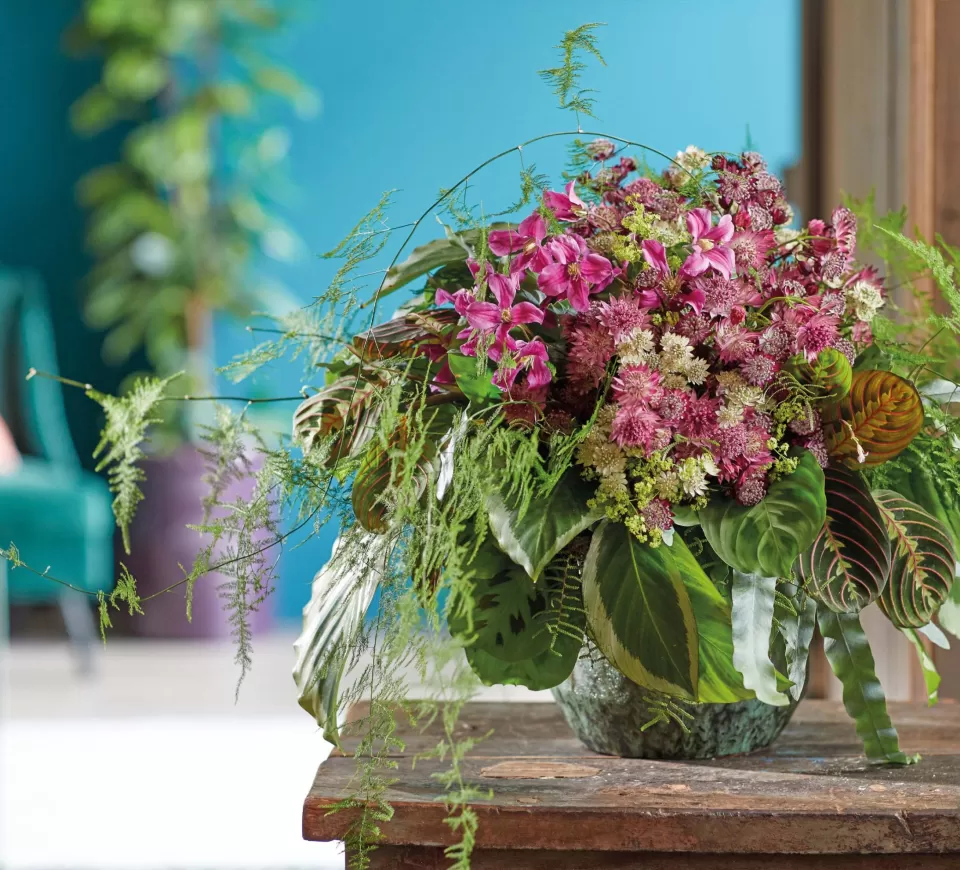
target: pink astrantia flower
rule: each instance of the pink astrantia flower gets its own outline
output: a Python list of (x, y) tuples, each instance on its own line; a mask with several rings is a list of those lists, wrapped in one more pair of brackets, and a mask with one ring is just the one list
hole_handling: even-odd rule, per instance
[(650, 369), (646, 364), (623, 366), (612, 382), (614, 396), (622, 407), (646, 407), (659, 401), (663, 395), (663, 389), (660, 384), (661, 376), (659, 371)]
[(519, 254), (510, 262), (511, 271), (521, 272), (528, 267), (538, 274), (552, 261), (543, 245), (547, 232), (547, 223), (540, 214), (534, 213), (523, 220), (515, 230), (499, 230), (491, 231), (488, 238), (488, 244), (492, 252), (498, 256), (506, 256), (512, 254)]
[(543, 293), (551, 297), (565, 297), (576, 311), (587, 311), (590, 305), (589, 296), (606, 288), (613, 280), (617, 273), (608, 259), (588, 249), (584, 240), (578, 235), (567, 235), (550, 240), (549, 250), (555, 262), (545, 268), (538, 277), (538, 286)]
[[(544, 312), (531, 302), (523, 302), (513, 305), (521, 276), (517, 273), (507, 276), (488, 270), (487, 282), (497, 302), (470, 301), (465, 308), (464, 315), (471, 330), (480, 335), (487, 336), (493, 334), (494, 338), (490, 351), (490, 358), (499, 359), (505, 347), (512, 349), (512, 340), (508, 334), (515, 325), (530, 323), (543, 323)], [(478, 335), (473, 335), (474, 347)]]
[(729, 244), (734, 234), (733, 222), (729, 215), (724, 215), (716, 227), (712, 227), (712, 214), (707, 208), (698, 208), (687, 213), (686, 222), (693, 239), (692, 251), (685, 262), (681, 270), (684, 275), (694, 277), (702, 274), (712, 267), (728, 280), (735, 267), (735, 254)]
[(568, 222), (577, 220), (586, 209), (586, 205), (575, 193), (575, 181), (570, 181), (565, 188), (565, 193), (550, 191), (544, 192), (544, 201), (547, 207), (551, 209), (558, 220)]

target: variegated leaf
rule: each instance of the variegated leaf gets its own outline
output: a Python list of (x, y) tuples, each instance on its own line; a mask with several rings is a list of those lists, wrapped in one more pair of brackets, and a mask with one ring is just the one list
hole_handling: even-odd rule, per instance
[(923, 425), (924, 413), (921, 398), (913, 384), (888, 371), (855, 371), (849, 393), (836, 404), (827, 405), (823, 410), (824, 426), (830, 457), (851, 467), (875, 467), (893, 458), (909, 445)]
[(890, 490), (877, 490), (873, 495), (886, 523), (893, 547), (893, 564), (890, 579), (879, 600), (879, 605), (891, 622), (902, 628), (918, 628), (930, 622), (949, 595), (953, 584), (956, 561), (952, 537), (943, 524), (912, 501)]
[(883, 518), (861, 475), (849, 469), (831, 466), (825, 472), (827, 519), (821, 531), (809, 549), (802, 553), (797, 564), (798, 572), (809, 594), (836, 613), (855, 613), (879, 597), (889, 579), (891, 568), (891, 546)]

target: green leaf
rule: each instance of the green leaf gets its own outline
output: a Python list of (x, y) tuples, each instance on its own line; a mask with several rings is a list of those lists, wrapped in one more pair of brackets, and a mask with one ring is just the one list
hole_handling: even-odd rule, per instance
[(602, 515), (587, 504), (595, 494), (595, 488), (580, 475), (576, 468), (570, 468), (546, 495), (535, 495), (524, 512), (515, 497), (499, 491), (488, 496), (487, 503), (491, 531), (502, 549), (534, 579), (538, 578), (547, 564), (576, 537), (598, 521)]
[(803, 553), (797, 563), (797, 570), (808, 593), (836, 612), (857, 612), (879, 597), (888, 582), (891, 568), (891, 547), (882, 515), (863, 478), (858, 472), (839, 466), (830, 466), (825, 473), (825, 487), (827, 503), (827, 520), (810, 548)]
[(928, 706), (935, 706), (939, 700), (938, 695), (941, 678), (932, 659), (922, 641), (917, 630), (910, 628), (901, 627), (900, 630), (915, 648), (923, 675), (927, 693)]
[(826, 517), (823, 472), (814, 456), (808, 451), (803, 451), (796, 472), (772, 484), (764, 500), (749, 508), (729, 498), (714, 498), (699, 514), (702, 530), (711, 546), (725, 563), (744, 573), (780, 577), (789, 576), (793, 564), (800, 553), (808, 548), (822, 528)]
[(857, 356), (853, 367), (854, 371), (875, 370), (879, 370), (890, 371), (893, 366), (893, 362), (889, 355), (882, 350), (877, 344), (872, 344)]
[(447, 360), (458, 387), (471, 402), (481, 403), (491, 400), (501, 398), (503, 394), (492, 382), (492, 374), (485, 364), (479, 365), (476, 357), (470, 357), (450, 351), (447, 356)]
[(296, 660), (293, 675), (299, 693), (298, 702), (324, 730), (324, 738), (335, 745), (339, 743), (338, 720), (339, 687), (349, 653), (362, 627), (364, 616), (373, 599), (378, 584), (383, 577), (395, 544), (394, 539), (358, 531), (346, 544), (341, 538), (334, 545), (334, 556), (315, 576), (310, 600), (303, 612), (303, 630), (294, 645)]
[[(469, 665), (486, 685), (505, 684), (522, 685), (534, 690), (550, 689), (565, 680), (573, 670), (583, 644), (585, 620), (580, 579), (581, 556), (565, 551), (553, 560), (535, 586), (518, 567), (510, 565), (509, 559), (492, 545), (484, 544), (472, 566), (471, 574), (495, 576), (504, 572), (522, 574), (524, 584), (513, 589), (516, 610), (505, 621), (501, 612), (496, 621), (501, 633), (511, 633), (523, 621), (528, 627), (521, 637), (527, 647), (521, 650), (517, 637), (511, 636), (507, 643), (514, 658), (506, 660), (504, 645), (490, 647), (490, 636), (495, 627), (487, 612), (480, 608), (475, 615), (475, 640), (464, 649)], [(464, 628), (465, 620), (451, 620), (451, 631)], [(478, 588), (495, 590), (502, 587), (480, 582)], [(504, 609), (505, 599), (497, 602), (497, 609)]]
[(890, 490), (875, 490), (873, 494), (889, 532), (893, 550), (893, 564), (889, 581), (880, 596), (879, 605), (887, 617), (897, 626), (903, 628), (919, 628), (929, 623), (941, 605), (949, 596), (953, 583), (957, 560), (950, 532), (934, 517), (913, 502)]
[(773, 706), (784, 706), (789, 704), (789, 698), (778, 690), (776, 671), (770, 659), (769, 653), (774, 613), (774, 605), (778, 578), (744, 573), (734, 570), (733, 575), (732, 591), (733, 663), (743, 676), (744, 686), (754, 691), (758, 699)]
[[(379, 294), (380, 298), (404, 286), (419, 277), (434, 269), (452, 263), (461, 262), (475, 255), (475, 247), (481, 240), (481, 229), (477, 228), (457, 233), (447, 230), (447, 237), (443, 239), (436, 239), (414, 249), (407, 259), (391, 267), (386, 274)], [(513, 228), (514, 224), (502, 223), (495, 223), (484, 229), (484, 234), (492, 230)]]
[(662, 546), (654, 548), (638, 541), (622, 524), (604, 520), (594, 533), (583, 571), (584, 602), (591, 634), (600, 650), (625, 676), (650, 689), (693, 700), (696, 696), (699, 674), (698, 633), (693, 607), (684, 582), (683, 570), (697, 564), (680, 538), (675, 538), (672, 547)]
[(790, 694), (796, 702), (800, 700), (807, 677), (807, 668), (810, 646), (816, 626), (817, 604), (811, 596), (804, 596), (801, 604), (794, 603), (794, 613), (778, 613), (778, 626), (785, 645), (787, 676), (792, 683)]
[(732, 703), (753, 698), (755, 693), (744, 687), (742, 677), (733, 662), (734, 644), (730, 604), (688, 549), (677, 547), (678, 535), (670, 549), (679, 568), (694, 611), (698, 631), (699, 677), (697, 688), (697, 700), (701, 703)]
[(837, 613), (822, 608), (818, 614), (818, 621), (824, 640), (825, 653), (833, 671), (843, 685), (843, 701), (848, 714), (854, 719), (857, 732), (863, 742), (867, 757), (872, 760), (897, 764), (908, 764), (916, 761), (900, 751), (897, 732), (890, 719), (883, 690), (875, 672), (875, 664), (866, 635), (856, 614)]

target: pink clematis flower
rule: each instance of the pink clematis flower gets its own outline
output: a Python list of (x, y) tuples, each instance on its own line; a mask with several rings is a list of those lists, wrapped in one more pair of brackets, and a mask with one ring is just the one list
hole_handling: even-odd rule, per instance
[(552, 375), (547, 365), (548, 353), (546, 346), (538, 337), (530, 341), (518, 340), (515, 344), (512, 354), (515, 364), (511, 366), (505, 365), (500, 366), (491, 381), (503, 391), (507, 392), (512, 389), (518, 375), (524, 370), (528, 371), (526, 382), (527, 388), (534, 390), (544, 387), (551, 382)]
[[(478, 337), (493, 335), (494, 339), (488, 353), (491, 359), (499, 361), (505, 348), (513, 351), (515, 343), (508, 333), (514, 326), (529, 323), (543, 323), (544, 312), (531, 302), (513, 304), (521, 278), (520, 274), (502, 275), (488, 269), (487, 282), (497, 302), (470, 301), (466, 306), (464, 312), (469, 329), (465, 331), (469, 336), (467, 346), (475, 355)], [(472, 356), (469, 350), (464, 352), (462, 347), (460, 351)]]
[(471, 291), (464, 289), (459, 289), (452, 293), (442, 288), (436, 290), (435, 299), (436, 304), (440, 305), (452, 303), (457, 313), (461, 316), (465, 316), (467, 307), (476, 299)]
[(546, 295), (552, 297), (565, 297), (577, 311), (587, 311), (590, 305), (589, 296), (602, 291), (611, 283), (618, 273), (605, 257), (589, 250), (585, 242), (580, 236), (570, 235), (553, 238), (550, 243), (550, 252), (555, 262), (545, 268), (538, 277), (538, 288)]
[(724, 215), (716, 227), (711, 227), (712, 217), (711, 212), (705, 208), (697, 208), (688, 213), (686, 219), (688, 228), (693, 238), (692, 251), (680, 271), (686, 276), (694, 277), (702, 274), (712, 267), (728, 280), (735, 267), (735, 254), (729, 244), (734, 234), (733, 222), (729, 215)]
[(664, 276), (668, 276), (671, 272), (666, 257), (666, 253), (663, 244), (656, 240), (650, 239), (646, 239), (641, 242), (641, 249), (645, 260), (650, 267), (659, 272)]
[(511, 262), (510, 267), (511, 271), (522, 272), (528, 267), (538, 274), (550, 264), (551, 260), (543, 244), (547, 231), (547, 223), (540, 214), (534, 213), (523, 220), (515, 230), (497, 230), (489, 233), (488, 244), (492, 252), (498, 256), (507, 256), (511, 254), (519, 254)]
[(563, 194), (552, 191), (544, 192), (544, 201), (547, 207), (551, 209), (558, 220), (567, 222), (577, 220), (586, 209), (586, 205), (575, 193), (575, 181), (571, 181), (566, 186)]

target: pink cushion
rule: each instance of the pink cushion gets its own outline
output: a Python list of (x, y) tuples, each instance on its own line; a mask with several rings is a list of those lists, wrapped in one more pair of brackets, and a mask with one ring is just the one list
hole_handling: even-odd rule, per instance
[(21, 459), (9, 429), (1, 417), (0, 419), (0, 475), (10, 474), (18, 468), (21, 463)]

